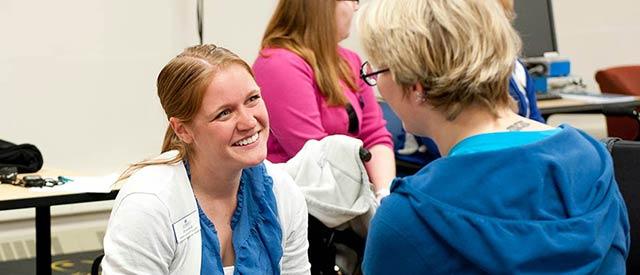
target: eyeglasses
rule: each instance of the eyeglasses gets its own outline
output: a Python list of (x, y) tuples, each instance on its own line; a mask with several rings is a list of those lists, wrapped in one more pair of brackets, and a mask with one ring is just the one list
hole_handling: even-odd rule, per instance
[(383, 69), (376, 71), (374, 71), (368, 61), (365, 61), (362, 65), (361, 67), (360, 74), (361, 79), (368, 85), (371, 86), (375, 86), (377, 83), (377, 76), (378, 74), (386, 72), (390, 70), (389, 68)]
[(338, 1), (347, 1), (356, 2), (356, 4), (359, 4), (360, 1), (358, 0), (335, 0)]

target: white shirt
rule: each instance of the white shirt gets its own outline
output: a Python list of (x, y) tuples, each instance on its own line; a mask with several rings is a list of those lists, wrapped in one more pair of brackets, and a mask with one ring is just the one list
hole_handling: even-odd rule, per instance
[[(142, 168), (129, 178), (117, 196), (111, 215), (104, 240), (105, 257), (102, 262), (103, 274), (200, 274), (202, 247), (199, 219), (193, 220), (193, 214), (198, 215), (195, 197), (182, 162), (171, 165), (153, 165)], [(273, 179), (273, 190), (277, 203), (279, 220), (283, 234), (282, 238), (283, 254), (281, 261), (281, 274), (310, 274), (310, 265), (308, 259), (307, 221), (308, 215), (304, 197), (289, 175), (265, 160), (267, 172)], [(171, 159), (177, 154), (176, 150), (161, 154), (160, 159)]]

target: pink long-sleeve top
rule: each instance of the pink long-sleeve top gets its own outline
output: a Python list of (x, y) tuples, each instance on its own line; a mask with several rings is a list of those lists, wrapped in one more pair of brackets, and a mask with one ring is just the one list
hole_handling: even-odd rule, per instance
[[(354, 93), (345, 84), (341, 83), (345, 95), (357, 114), (358, 128), (354, 135), (348, 132), (349, 118), (345, 106), (328, 106), (316, 83), (312, 67), (302, 58), (289, 50), (277, 48), (268, 48), (262, 50), (253, 67), (255, 74), (256, 80), (261, 89), (263, 98), (266, 104), (270, 121), (270, 134), (268, 142), (268, 159), (273, 162), (284, 162), (293, 157), (303, 146), (305, 142), (311, 139), (319, 140), (328, 135), (341, 134), (355, 137), (363, 141), (365, 148), (370, 148), (376, 145), (381, 144), (393, 149), (392, 137), (385, 127), (386, 123), (371, 87), (357, 77), (357, 84), (358, 90)], [(344, 48), (339, 48), (340, 55), (347, 60), (355, 76), (359, 76), (361, 60), (357, 54)]]

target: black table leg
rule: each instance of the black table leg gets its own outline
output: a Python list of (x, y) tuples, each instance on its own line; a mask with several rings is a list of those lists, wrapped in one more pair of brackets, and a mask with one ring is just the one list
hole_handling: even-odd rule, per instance
[(40, 207), (36, 207), (35, 227), (36, 229), (36, 275), (52, 275), (51, 264), (52, 259), (51, 252), (51, 225), (50, 206), (44, 206)]

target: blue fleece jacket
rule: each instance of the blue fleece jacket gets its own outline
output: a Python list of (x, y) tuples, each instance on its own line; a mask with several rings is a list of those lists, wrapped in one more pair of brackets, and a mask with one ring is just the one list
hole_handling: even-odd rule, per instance
[(366, 246), (363, 270), (367, 274), (624, 274), (629, 245), (629, 227), (626, 209), (614, 178), (611, 158), (602, 144), (587, 135), (564, 125), (559, 133), (530, 144), (506, 149), (445, 157), (434, 161), (419, 171), (416, 175), (396, 180), (392, 186), (391, 195), (384, 199), (372, 221)]

